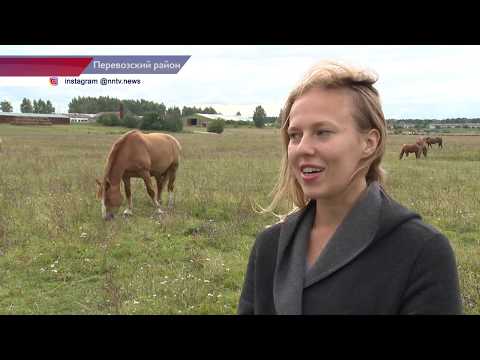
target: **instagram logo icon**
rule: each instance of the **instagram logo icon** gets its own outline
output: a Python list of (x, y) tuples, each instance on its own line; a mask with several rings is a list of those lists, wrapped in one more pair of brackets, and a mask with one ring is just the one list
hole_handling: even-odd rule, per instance
[(49, 79), (50, 85), (55, 86), (59, 85), (58, 84), (58, 77), (50, 77)]

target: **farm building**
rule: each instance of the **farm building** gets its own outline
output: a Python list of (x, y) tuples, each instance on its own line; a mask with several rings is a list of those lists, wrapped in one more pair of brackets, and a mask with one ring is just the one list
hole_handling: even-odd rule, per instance
[(95, 123), (96, 121), (96, 114), (73, 113), (72, 113), (67, 113), (69, 114), (64, 114), (70, 118), (70, 123)]
[(183, 117), (184, 124), (187, 126), (196, 126), (207, 127), (209, 121), (212, 120), (221, 119), (227, 121), (253, 121), (252, 117), (243, 116), (235, 115), (211, 114), (203, 114), (198, 113)]
[(69, 113), (64, 115), (67, 115), (70, 119), (70, 123), (95, 123), (100, 116), (105, 115), (111, 115), (111, 114), (115, 115), (121, 119), (122, 117), (123, 119), (123, 113), (122, 111), (119, 111), (115, 112), (100, 112), (95, 114), (79, 113)]
[(430, 124), (429, 127), (431, 129), (452, 128), (480, 128), (480, 123), (433, 123), (435, 124)]
[(63, 124), (70, 124), (70, 117), (62, 114), (49, 114), (27, 113), (0, 112), (0, 123), (6, 123), (18, 125), (40, 125)]

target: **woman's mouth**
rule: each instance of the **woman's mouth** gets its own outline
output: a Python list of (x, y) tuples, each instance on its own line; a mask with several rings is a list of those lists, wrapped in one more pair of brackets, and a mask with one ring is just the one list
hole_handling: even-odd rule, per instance
[(316, 179), (319, 178), (325, 169), (324, 167), (310, 166), (302, 166), (301, 169), (301, 176), (303, 180), (308, 182)]

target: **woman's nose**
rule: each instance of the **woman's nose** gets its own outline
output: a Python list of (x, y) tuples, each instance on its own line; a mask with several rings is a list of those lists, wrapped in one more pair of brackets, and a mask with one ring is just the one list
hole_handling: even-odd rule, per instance
[(312, 155), (314, 152), (314, 145), (311, 138), (308, 136), (303, 136), (300, 142), (297, 147), (297, 151), (302, 154)]

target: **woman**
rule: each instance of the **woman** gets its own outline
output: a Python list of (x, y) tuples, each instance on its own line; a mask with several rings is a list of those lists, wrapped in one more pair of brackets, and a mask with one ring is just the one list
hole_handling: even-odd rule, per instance
[(462, 310), (457, 270), (454, 254), (447, 238), (431, 226), (424, 223), (419, 215), (407, 209), (389, 197), (383, 188), (384, 172), (380, 165), (385, 150), (386, 126), (377, 90), (373, 86), (377, 79), (373, 73), (333, 62), (323, 62), (314, 67), (290, 94), (284, 107), (281, 131), (284, 145), (284, 157), (274, 199), (267, 211), (272, 211), (281, 199), (286, 197), (294, 203), (298, 209), (258, 235), (250, 256), (244, 285), (238, 307), (238, 314), (460, 314)]

